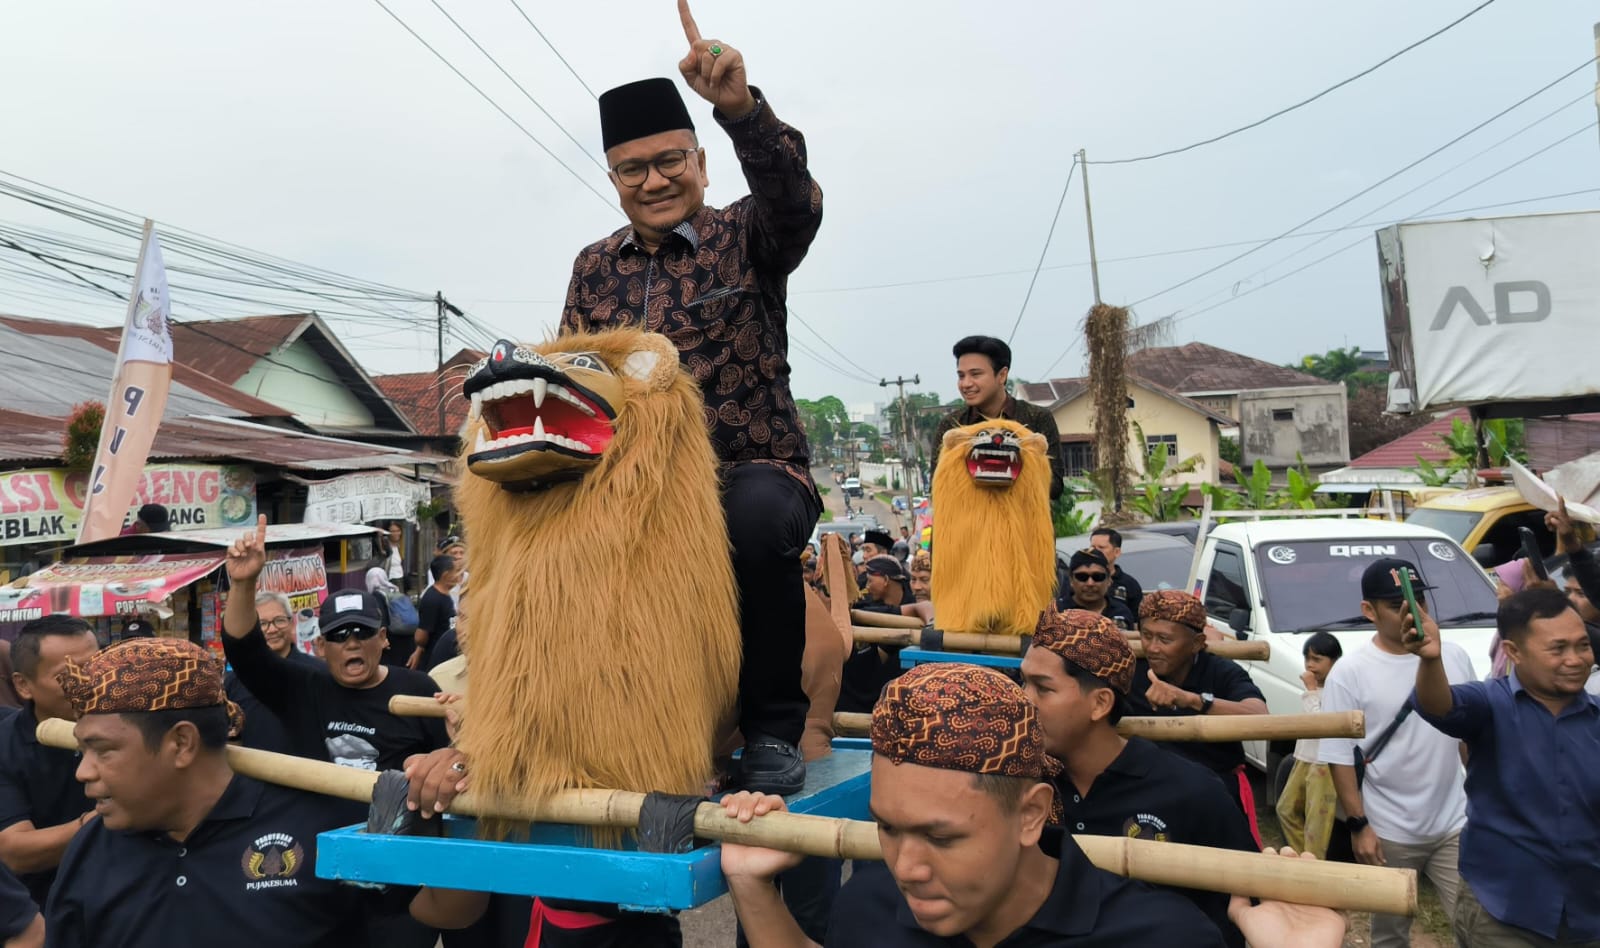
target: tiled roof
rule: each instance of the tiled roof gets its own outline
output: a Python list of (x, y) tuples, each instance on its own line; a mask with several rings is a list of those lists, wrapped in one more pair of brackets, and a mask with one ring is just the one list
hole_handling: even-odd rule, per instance
[(1455, 420), (1467, 421), (1470, 417), (1467, 409), (1458, 409), (1449, 412), (1415, 430), (1352, 460), (1348, 467), (1366, 469), (1407, 469), (1416, 467), (1419, 456), (1435, 464), (1450, 460), (1452, 454), (1442, 443), (1442, 436), (1449, 433)]
[(1129, 353), (1125, 359), (1128, 371), (1173, 391), (1187, 393), (1217, 392), (1224, 393), (1293, 386), (1328, 385), (1327, 381), (1305, 373), (1200, 342), (1193, 342), (1181, 346), (1149, 348)]
[[(442, 370), (374, 376), (373, 381), (385, 395), (422, 435), (435, 438), (452, 438), (457, 436), (465, 424), (469, 403), (461, 394), (461, 383), (468, 368), (487, 354), (477, 350), (463, 349), (449, 359)], [(441, 429), (439, 409), (444, 406), (444, 423)]]
[(235, 384), (261, 360), (296, 337), (313, 317), (309, 314), (286, 314), (197, 322), (173, 323), (172, 330), (175, 355), (185, 364), (198, 368), (230, 385)]
[(1071, 400), (1087, 388), (1086, 379), (1054, 379), (1043, 382), (1025, 384), (1019, 387), (1018, 393), (1024, 400), (1048, 407)]

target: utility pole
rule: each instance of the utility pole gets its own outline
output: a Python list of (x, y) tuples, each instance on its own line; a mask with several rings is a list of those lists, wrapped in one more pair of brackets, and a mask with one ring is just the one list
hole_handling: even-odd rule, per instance
[[(1090, 265), (1094, 302), (1097, 304), (1101, 302), (1101, 297), (1092, 216), (1092, 210), (1090, 197), (1088, 163), (1085, 149), (1080, 149), (1076, 155), (1082, 168), (1082, 173)], [(1600, 30), (1599, 24), (1596, 30)], [(1596, 44), (1600, 44), (1599, 38)]]
[[(1595, 48), (1597, 56), (1600, 56), (1600, 23), (1596, 23), (1593, 28)], [(1600, 111), (1600, 86), (1596, 87), (1595, 100), (1597, 111)], [(1597, 73), (1600, 73), (1600, 65), (1597, 65)]]
[(437, 359), (435, 389), (438, 395), (438, 425), (440, 437), (449, 437), (451, 433), (446, 430), (447, 425), (443, 380), (443, 375), (445, 364), (445, 339), (448, 315), (452, 314), (461, 317), (463, 313), (443, 297), (441, 291), (436, 291), (435, 301), (436, 305), (436, 347)]
[(901, 430), (899, 439), (902, 481), (907, 505), (906, 515), (913, 518), (911, 476), (908, 458), (908, 446), (911, 442), (909, 410), (904, 387), (906, 383), (920, 384), (920, 377), (915, 375), (910, 379), (899, 377), (892, 381), (886, 379), (880, 380), (880, 387), (886, 387), (890, 384), (897, 385), (899, 393)]

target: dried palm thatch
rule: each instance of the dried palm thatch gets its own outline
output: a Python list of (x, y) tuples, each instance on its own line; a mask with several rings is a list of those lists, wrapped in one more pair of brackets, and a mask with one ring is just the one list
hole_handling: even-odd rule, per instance
[(1111, 487), (1113, 510), (1121, 511), (1129, 479), (1128, 459), (1127, 388), (1125, 357), (1128, 347), (1129, 311), (1125, 308), (1097, 302), (1085, 317), (1086, 346), (1089, 358), (1089, 387), (1093, 408), (1093, 428), (1096, 456), (1100, 461), (1100, 472)]

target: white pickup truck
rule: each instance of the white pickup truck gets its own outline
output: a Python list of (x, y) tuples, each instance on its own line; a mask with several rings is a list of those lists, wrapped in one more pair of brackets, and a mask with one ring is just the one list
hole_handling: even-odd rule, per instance
[[(1435, 587), (1427, 593), (1427, 606), (1440, 625), (1444, 639), (1465, 648), (1479, 677), (1487, 676), (1497, 605), (1493, 584), (1480, 566), (1446, 533), (1418, 526), (1376, 519), (1294, 519), (1225, 523), (1204, 533), (1189, 586), (1205, 603), (1211, 625), (1224, 635), (1270, 643), (1270, 660), (1242, 662), (1264, 695), (1271, 713), (1301, 713), (1303, 643), (1310, 632), (1328, 631), (1336, 636), (1347, 654), (1371, 638), (1375, 631), (1361, 611), (1360, 578), (1367, 565), (1379, 557), (1396, 556), (1414, 563), (1425, 582)], [(1293, 752), (1293, 742), (1245, 742), (1246, 759), (1272, 777), (1273, 796), (1286, 775)]]

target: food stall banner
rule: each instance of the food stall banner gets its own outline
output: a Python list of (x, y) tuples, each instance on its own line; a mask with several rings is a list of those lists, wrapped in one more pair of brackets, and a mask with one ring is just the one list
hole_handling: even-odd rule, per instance
[[(73, 558), (52, 564), (22, 580), (17, 587), (0, 587), (0, 622), (25, 622), (48, 614), (65, 613), (84, 618), (132, 614), (145, 611), (185, 587), (213, 573), (225, 562), (223, 551)], [(296, 613), (309, 610), (314, 614), (327, 595), (327, 577), (321, 547), (268, 550), (268, 561), (257, 583), (260, 591), (285, 593)]]
[(429, 501), (431, 494), (429, 485), (389, 472), (363, 472), (307, 483), (307, 499), (303, 521), (310, 522), (368, 523), (380, 520), (400, 520), (415, 522), (417, 505)]
[[(201, 528), (249, 525), (256, 517), (254, 472), (248, 467), (160, 464), (146, 466), (139, 480), (132, 505), (124, 514), (124, 526), (131, 525), (140, 506), (152, 502), (168, 507), (173, 532)], [(0, 546), (27, 544), (71, 544), (76, 538), (88, 490), (88, 472), (53, 468), (0, 473)]]

